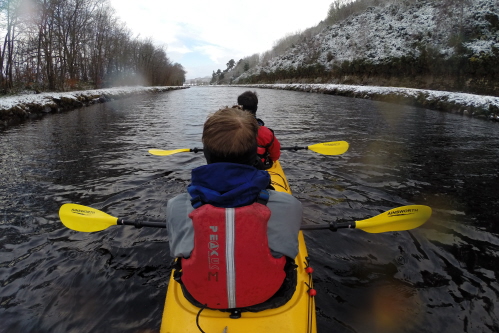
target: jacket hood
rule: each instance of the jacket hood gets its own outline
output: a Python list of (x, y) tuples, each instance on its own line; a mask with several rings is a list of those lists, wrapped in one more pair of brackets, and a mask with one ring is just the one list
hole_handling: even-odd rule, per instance
[(193, 202), (198, 201), (218, 207), (226, 208), (233, 207), (239, 207), (251, 204), (256, 201), (260, 191), (265, 190), (270, 183), (270, 176), (268, 172), (263, 170), (259, 170), (251, 166), (240, 164), (222, 162), (205, 165), (192, 170), (192, 178), (191, 183), (187, 189)]

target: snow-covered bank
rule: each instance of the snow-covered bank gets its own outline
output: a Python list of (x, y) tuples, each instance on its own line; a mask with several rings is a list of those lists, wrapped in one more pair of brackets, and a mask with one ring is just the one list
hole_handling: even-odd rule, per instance
[[(255, 84), (253, 85), (239, 85), (245, 87), (290, 90), (328, 94), (382, 101), (415, 106), (492, 120), (499, 121), (499, 97), (440, 91), (406, 88), (326, 84)], [(168, 86), (170, 87), (126, 87), (58, 93), (46, 93), (0, 97), (0, 130), (4, 129), (11, 125), (18, 124), (28, 119), (37, 119), (47, 114), (70, 110), (115, 99), (120, 99), (142, 94), (162, 92), (179, 89), (184, 89), (189, 87)]]
[(77, 91), (58, 93), (47, 93), (20, 95), (0, 97), (0, 130), (4, 129), (12, 125), (18, 124), (26, 120), (39, 118), (47, 114), (70, 110), (90, 105), (147, 93), (156, 93), (179, 89), (184, 89), (189, 87), (175, 86), (158, 86), (156, 87), (122, 87), (93, 90)]
[(471, 94), (407, 88), (387, 87), (346, 85), (330, 84), (254, 84), (242, 86), (247, 87), (289, 90), (338, 95), (343, 96), (368, 99), (415, 106), (430, 109), (462, 114), (475, 117), (499, 121), (499, 97), (476, 95)]

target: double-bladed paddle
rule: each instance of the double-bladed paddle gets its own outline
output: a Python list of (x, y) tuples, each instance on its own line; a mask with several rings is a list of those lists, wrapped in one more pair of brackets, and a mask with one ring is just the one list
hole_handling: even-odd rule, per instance
[(341, 228), (356, 228), (371, 233), (378, 233), (396, 231), (410, 230), (418, 227), (425, 223), (431, 216), (433, 210), (429, 207), (424, 205), (409, 205), (395, 208), (368, 219), (351, 222), (333, 222), (329, 224), (302, 225), (300, 229), (305, 230), (330, 229), (334, 231)]
[[(281, 147), (281, 150), (292, 150), (296, 151), (301, 150), (310, 150), (323, 155), (340, 155), (346, 152), (349, 148), (349, 144), (345, 141), (336, 141), (334, 142), (328, 142), (315, 144), (310, 146), (300, 147), (296, 146), (292, 147)], [(160, 156), (166, 156), (184, 152), (194, 152), (196, 153), (204, 150), (201, 148), (194, 148), (192, 149), (188, 148), (183, 149), (167, 150), (154, 149), (150, 149), (149, 152), (150, 154)]]
[[(302, 225), (300, 229), (305, 230), (328, 229), (335, 231), (342, 228), (355, 228), (363, 230), (370, 233), (379, 233), (384, 232), (410, 230), (418, 227), (425, 223), (431, 215), (432, 211), (430, 207), (422, 205), (409, 205), (395, 208), (368, 219), (352, 222), (334, 222), (330, 224)], [(137, 227), (149, 227), (166, 228), (166, 221), (158, 222), (127, 221), (112, 216), (93, 208), (76, 204), (72, 204), (68, 203), (61, 206), (59, 213), (60, 219), (65, 226), (70, 229), (83, 232), (92, 232), (104, 230), (113, 225), (133, 225)]]
[(92, 232), (104, 230), (113, 225), (133, 225), (139, 228), (144, 226), (149, 227), (166, 228), (166, 221), (161, 222), (126, 221), (112, 216), (94, 208), (81, 205), (68, 203), (61, 206), (59, 213), (60, 219), (65, 226), (70, 229), (82, 232)]

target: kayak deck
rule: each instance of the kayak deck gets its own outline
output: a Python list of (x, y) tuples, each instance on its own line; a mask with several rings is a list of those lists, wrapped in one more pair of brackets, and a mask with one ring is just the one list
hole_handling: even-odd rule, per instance
[[(308, 265), (307, 251), (302, 231), (299, 231), (299, 252), (295, 260), (297, 266), (297, 285), (296, 290), (291, 299), (284, 305), (275, 309), (270, 309), (258, 312), (243, 312), (240, 318), (236, 319), (229, 318), (230, 313), (207, 309), (202, 310), (197, 321), (198, 314), (200, 309), (192, 304), (184, 298), (180, 284), (173, 280), (173, 275), (170, 277), (160, 333), (197, 333), (202, 332), (197, 325), (206, 333), (242, 333), (269, 332), (273, 333), (286, 332), (316, 333), (316, 319), (314, 298), (309, 296), (308, 291), (312, 286), (311, 275), (306, 272)], [(273, 185), (277, 191), (291, 193), (286, 177), (278, 160), (269, 171)]]

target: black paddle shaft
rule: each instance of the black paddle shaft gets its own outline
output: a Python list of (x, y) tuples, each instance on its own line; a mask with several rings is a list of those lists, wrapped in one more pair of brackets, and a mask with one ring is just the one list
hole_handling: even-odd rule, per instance
[[(293, 147), (281, 147), (280, 150), (292, 150), (296, 151), (300, 150), (304, 150), (308, 149), (308, 146), (304, 147), (301, 147), (295, 146)], [(203, 150), (203, 148), (195, 148), (197, 147), (190, 149), (190, 151), (195, 153), (204, 151)]]
[(296, 146), (292, 147), (281, 147), (280, 150), (293, 150), (295, 151), (308, 149), (308, 147), (301, 147)]
[(329, 224), (319, 224), (307, 225), (303, 225), (299, 228), (302, 230), (317, 230), (328, 229), (332, 231), (337, 231), (338, 229), (347, 228), (352, 228), (352, 229), (356, 227), (356, 225), (355, 221), (351, 222), (333, 222)]
[(136, 228), (149, 227), (162, 228), (166, 228), (166, 221), (164, 222), (153, 222), (133, 221), (126, 221), (122, 219), (120, 220), (118, 220), (117, 223), (119, 225), (132, 225), (136, 227)]
[[(329, 229), (332, 231), (337, 231), (337, 229), (346, 228), (355, 228), (355, 222), (333, 222), (329, 224), (323, 224), (301, 225), (300, 228), (302, 230), (316, 230)], [(136, 228), (149, 227), (162, 228), (166, 228), (166, 222), (158, 222), (136, 221), (126, 221), (122, 219), (118, 219), (117, 225), (132, 225), (136, 227)]]

